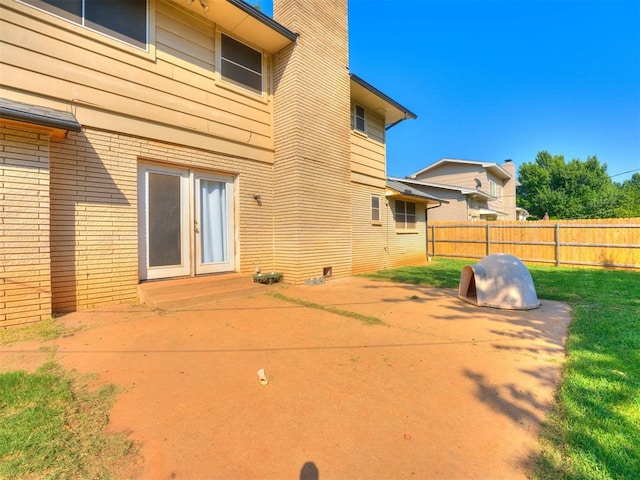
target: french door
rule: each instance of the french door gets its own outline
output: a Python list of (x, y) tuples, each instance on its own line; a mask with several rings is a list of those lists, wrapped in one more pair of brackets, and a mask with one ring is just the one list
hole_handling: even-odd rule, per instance
[(235, 270), (234, 195), (234, 183), (231, 177), (151, 165), (141, 164), (138, 171), (139, 205), (139, 279), (152, 279), (230, 271)]

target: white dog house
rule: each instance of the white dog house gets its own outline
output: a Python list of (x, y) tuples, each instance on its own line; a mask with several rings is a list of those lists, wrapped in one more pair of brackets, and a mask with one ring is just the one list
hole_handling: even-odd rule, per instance
[(527, 310), (536, 308), (540, 306), (532, 278), (527, 268), (517, 257), (506, 254), (493, 254), (485, 257), (475, 265), (465, 266), (461, 274), (458, 294), (459, 298), (475, 305), (506, 309)]

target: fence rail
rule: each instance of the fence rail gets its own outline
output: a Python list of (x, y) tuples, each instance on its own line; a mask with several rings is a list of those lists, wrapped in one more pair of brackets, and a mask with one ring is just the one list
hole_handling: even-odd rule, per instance
[(525, 261), (538, 263), (611, 267), (640, 269), (640, 218), (629, 219), (609, 219), (561, 221), (511, 222), (435, 222), (428, 225), (427, 254), (433, 256), (472, 258), (481, 258), (492, 253), (509, 253)]

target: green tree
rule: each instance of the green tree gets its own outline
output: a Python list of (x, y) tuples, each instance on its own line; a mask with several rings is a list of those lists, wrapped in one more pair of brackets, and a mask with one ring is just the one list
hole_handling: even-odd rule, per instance
[(616, 212), (618, 218), (625, 218), (640, 217), (640, 173), (634, 173), (630, 179), (623, 182), (619, 187), (621, 191), (621, 201)]
[(613, 183), (607, 172), (607, 165), (599, 162), (596, 156), (590, 156), (583, 162), (576, 158), (566, 163), (563, 155), (552, 155), (546, 151), (540, 151), (536, 157), (535, 162), (521, 164), (519, 171), (519, 182), (517, 202), (519, 206), (528, 210), (531, 215), (541, 218), (548, 212), (550, 218), (564, 219), (587, 218), (612, 218), (618, 216), (623, 195), (620, 187)]

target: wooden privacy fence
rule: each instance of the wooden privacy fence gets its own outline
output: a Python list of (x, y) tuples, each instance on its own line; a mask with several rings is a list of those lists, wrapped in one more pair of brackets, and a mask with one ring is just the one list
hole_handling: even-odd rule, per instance
[(610, 219), (516, 222), (480, 222), (436, 222), (428, 224), (427, 253), (432, 256), (471, 258), (481, 258), (492, 253), (507, 253), (515, 256), (524, 261), (559, 265), (563, 264), (570, 265), (598, 266), (640, 269), (640, 217), (630, 219)]

